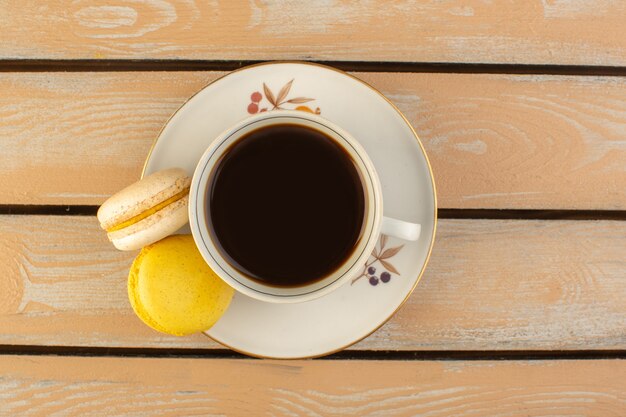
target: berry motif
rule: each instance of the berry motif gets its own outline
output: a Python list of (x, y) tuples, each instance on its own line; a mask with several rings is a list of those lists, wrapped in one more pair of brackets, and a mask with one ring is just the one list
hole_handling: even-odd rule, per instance
[(258, 104), (254, 103), (250, 103), (248, 106), (247, 111), (248, 109), (248, 113), (253, 114), (257, 113), (259, 109), (258, 108)]
[[(351, 283), (352, 285), (362, 278), (366, 278), (370, 285), (376, 286), (381, 282), (385, 284), (391, 282), (392, 274), (399, 275), (401, 274), (392, 263), (391, 259), (401, 251), (404, 245), (393, 247), (387, 247), (388, 236), (384, 235), (381, 235), (379, 243), (370, 256), (369, 260), (363, 268), (361, 275), (353, 279)], [(378, 267), (380, 274), (376, 277), (377, 267)]]
[(259, 103), (262, 99), (263, 95), (258, 91), (251, 94), (251, 101), (255, 103)]

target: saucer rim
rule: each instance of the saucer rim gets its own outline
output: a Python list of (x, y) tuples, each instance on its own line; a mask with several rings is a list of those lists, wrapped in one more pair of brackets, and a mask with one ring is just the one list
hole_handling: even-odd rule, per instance
[(201, 332), (204, 336), (233, 351), (252, 357), (262, 359), (294, 360), (319, 358), (339, 352), (365, 339), (374, 333), (390, 320), (406, 303), (418, 285), (428, 265), (434, 244), (437, 229), (438, 217), (438, 206), (435, 180), (431, 164), (425, 149), (417, 133), (409, 121), (396, 105), (381, 92), (365, 81), (346, 72), (330, 66), (313, 62), (293, 60), (280, 60), (256, 63), (233, 70), (207, 83), (183, 102), (170, 116), (164, 123), (159, 132), (155, 137), (147, 154), (142, 170), (140, 178), (144, 177), (147, 166), (154, 149), (168, 124), (190, 100), (213, 84), (238, 72), (258, 67), (282, 64), (291, 64), (312, 66), (333, 71), (348, 77), (360, 83), (375, 93), (390, 105), (404, 121), (409, 128), (420, 148), (424, 157), (429, 171), (433, 194), (433, 231), (427, 254), (423, 265), (414, 284), (396, 309), (392, 312), (378, 325), (365, 335), (347, 344), (333, 350), (313, 355), (287, 357), (262, 355), (245, 351), (231, 346), (208, 334), (208, 330)]

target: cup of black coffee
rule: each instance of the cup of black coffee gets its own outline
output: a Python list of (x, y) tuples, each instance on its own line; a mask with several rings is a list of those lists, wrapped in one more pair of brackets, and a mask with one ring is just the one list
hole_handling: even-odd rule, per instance
[(344, 130), (319, 116), (298, 111), (277, 110), (252, 116), (221, 134), (208, 148), (197, 165), (191, 185), (189, 211), (192, 234), (200, 251), (207, 262), (219, 276), (241, 293), (268, 302), (302, 302), (327, 294), (360, 274), (381, 233), (409, 240), (418, 240), (420, 225), (384, 217), (381, 187), (374, 166), (360, 144)]

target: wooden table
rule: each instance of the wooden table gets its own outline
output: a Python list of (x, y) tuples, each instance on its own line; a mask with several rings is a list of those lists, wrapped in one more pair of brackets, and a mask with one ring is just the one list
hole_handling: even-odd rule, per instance
[[(626, 2), (618, 0), (468, 1), (269, 2), (144, 0), (0, 1), (0, 416), (176, 415), (379, 416), (403, 415), (448, 416), (626, 416), (626, 13)], [(115, 251), (94, 219), (97, 206), (110, 194), (138, 178), (149, 147), (166, 119), (194, 92), (224, 72), (252, 62), (278, 59), (321, 61), (349, 71), (377, 87), (402, 109), (421, 137), (433, 165), (440, 203), (438, 236), (426, 273), (410, 300), (386, 326), (350, 349), (323, 359), (287, 361), (249, 359), (227, 351), (201, 335), (176, 339), (150, 330), (133, 315), (126, 297), (126, 277), (133, 254)]]

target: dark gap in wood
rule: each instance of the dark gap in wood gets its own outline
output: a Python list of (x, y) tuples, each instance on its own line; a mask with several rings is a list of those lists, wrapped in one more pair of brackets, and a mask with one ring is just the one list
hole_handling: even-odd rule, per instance
[(626, 359), (626, 351), (622, 350), (557, 350), (499, 351), (494, 351), (342, 351), (324, 358), (331, 360), (381, 360), (450, 361), (506, 361), (517, 360), (524, 361), (533, 360), (537, 361), (546, 360), (593, 360)]
[(626, 211), (612, 210), (547, 210), (535, 209), (531, 210), (521, 209), (438, 209), (438, 218), (443, 219), (491, 219), (495, 220), (499, 219), (526, 220), (619, 220), (623, 221), (626, 220)]
[(94, 205), (0, 205), (0, 215), (59, 215), (82, 216), (95, 216), (99, 207)]
[[(626, 220), (626, 211), (610, 210), (547, 210), (491, 209), (438, 209), (438, 219), (477, 219), (550, 220)], [(59, 215), (82, 216), (95, 216), (99, 207), (95, 205), (0, 205), (0, 215)]]
[[(533, 360), (537, 361), (548, 360), (593, 360), (626, 359), (626, 350), (579, 350), (495, 351), (357, 351), (347, 350), (320, 358), (327, 360), (379, 360), (412, 361), (492, 361)], [(0, 345), (0, 355), (64, 356), (93, 357), (138, 357), (161, 358), (194, 358), (217, 359), (248, 359), (249, 357), (227, 349), (196, 349), (174, 348), (142, 348), (106, 347), (48, 346), (11, 345)]]
[[(553, 65), (519, 64), (466, 63), (392, 62), (344, 61), (315, 61), (305, 56), (302, 62), (313, 62), (328, 65), (345, 71), (366, 72), (401, 72), (424, 73), (459, 73), (482, 74), (538, 74), (561, 75), (626, 76), (626, 67), (582, 65)], [(122, 59), (101, 60), (97, 59), (63, 59), (59, 60), (51, 59), (6, 59), (0, 61), (0, 72), (103, 72), (136, 71), (229, 71), (253, 64), (267, 61), (247, 60), (230, 60), (144, 59), (140, 60)]]
[(101, 357), (131, 357), (178, 358), (190, 357), (195, 358), (245, 358), (245, 356), (236, 352), (226, 349), (213, 349), (159, 348), (139, 348), (117, 347), (93, 347), (71, 346), (46, 346), (24, 345), (0, 345), (0, 355), (62, 356)]

